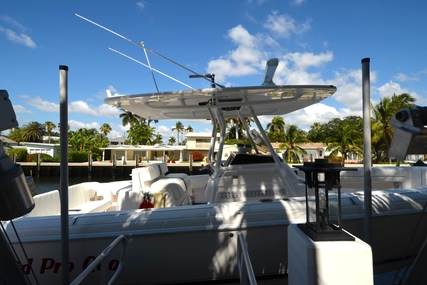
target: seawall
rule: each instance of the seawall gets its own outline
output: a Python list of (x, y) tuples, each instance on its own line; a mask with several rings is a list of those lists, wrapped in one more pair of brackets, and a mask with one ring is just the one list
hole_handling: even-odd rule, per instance
[[(106, 177), (129, 178), (133, 168), (137, 167), (135, 162), (128, 162), (124, 165), (117, 165), (113, 167), (112, 163), (106, 162), (93, 162), (92, 167), (89, 167), (87, 162), (83, 163), (69, 163), (68, 167), (69, 177)], [(38, 167), (37, 163), (18, 162), (21, 166), (24, 172), (25, 176), (42, 177), (60, 177), (60, 163), (52, 163), (42, 162)], [(200, 172), (201, 164), (193, 165), (191, 172), (188, 163), (169, 163), (168, 168), (170, 173), (184, 173), (191, 175), (201, 174), (207, 172)], [(138, 167), (142, 167), (150, 165), (149, 163), (139, 163)]]

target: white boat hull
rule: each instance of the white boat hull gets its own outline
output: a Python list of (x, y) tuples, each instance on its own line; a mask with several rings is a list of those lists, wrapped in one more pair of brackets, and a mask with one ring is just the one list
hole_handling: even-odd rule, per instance
[[(70, 275), (72, 280), (119, 235), (125, 235), (129, 239), (124, 268), (118, 279), (116, 284), (152, 284), (179, 283), (237, 278), (237, 233), (242, 232), (245, 236), (254, 271), (257, 276), (283, 274), (287, 272), (287, 226), (292, 223), (305, 223), (305, 199), (299, 197), (268, 202), (252, 201), (217, 204), (195, 205), (149, 210), (137, 210), (70, 215)], [(385, 272), (402, 266), (401, 261), (404, 254), (412, 258), (417, 251), (425, 233), (418, 232), (408, 247), (419, 219), (422, 208), (427, 198), (427, 187), (411, 190), (381, 191), (373, 196), (374, 207), (373, 222), (373, 253), (375, 273)], [(17, 219), (14, 223), (27, 252), (32, 267), (40, 284), (59, 284), (61, 280), (61, 253), (60, 216), (32, 217)], [(363, 195), (344, 195), (343, 200), (344, 228), (360, 238), (364, 237)], [(118, 265), (119, 249), (115, 249), (111, 257), (107, 258), (107, 269), (112, 275)], [(88, 279), (87, 284), (93, 284), (99, 280), (99, 272), (94, 272)], [(6, 224), (8, 232), (17, 249), (17, 242), (9, 224)], [(427, 217), (422, 219), (419, 229), (427, 229)], [(29, 274), (29, 266), (24, 262), (23, 269)]]

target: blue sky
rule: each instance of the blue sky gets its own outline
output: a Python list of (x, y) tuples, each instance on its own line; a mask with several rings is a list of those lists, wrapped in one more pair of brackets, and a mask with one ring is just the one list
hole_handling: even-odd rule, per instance
[[(59, 65), (68, 65), (69, 123), (72, 130), (83, 127), (99, 129), (100, 125), (107, 122), (113, 129), (111, 136), (123, 135), (128, 128), (121, 125), (120, 111), (104, 104), (107, 88), (113, 93), (126, 94), (148, 93), (156, 90), (149, 69), (108, 49), (110, 47), (147, 64), (143, 49), (74, 15), (79, 14), (122, 35), (135, 42), (143, 41), (147, 47), (199, 73), (216, 73), (216, 82), (228, 86), (261, 85), (265, 62), (274, 56), (280, 60), (274, 80), (275, 84), (333, 84), (339, 89), (334, 96), (313, 106), (284, 116), (286, 122), (307, 130), (315, 122), (325, 123), (334, 118), (362, 114), (361, 60), (367, 57), (371, 59), (371, 99), (374, 104), (382, 97), (405, 92), (415, 96), (419, 105), (427, 105), (427, 62), (426, 57), (427, 1), (369, 0), (345, 1), (291, 0), (227, 0), (205, 1), (188, 0), (176, 1), (156, 0), (134, 1), (90, 0), (62, 1), (0, 0), (0, 88), (8, 91), (21, 127), (32, 120), (42, 123), (46, 121), (59, 122)], [(148, 52), (151, 66), (195, 88), (209, 88), (209, 82), (199, 79), (188, 79), (189, 72)], [(155, 75), (160, 92), (187, 88), (159, 74)], [(177, 135), (171, 130), (177, 121), (161, 121), (155, 125), (166, 143), (170, 135)], [(181, 121), (186, 126), (190, 125), (198, 132), (211, 130), (207, 121)], [(265, 126), (272, 118), (264, 115), (262, 122)]]

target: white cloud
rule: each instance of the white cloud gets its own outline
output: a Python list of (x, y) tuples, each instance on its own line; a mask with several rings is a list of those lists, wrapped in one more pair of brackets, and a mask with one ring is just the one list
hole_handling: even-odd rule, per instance
[(100, 117), (101, 116), (106, 116), (112, 118), (118, 118), (119, 116), (122, 112), (121, 110), (117, 108), (107, 104), (103, 104), (96, 108), (96, 109)]
[(324, 103), (318, 103), (313, 105), (312, 105), (303, 109), (290, 113), (284, 116), (286, 124), (294, 124), (303, 129), (309, 129), (311, 125), (315, 122), (323, 123), (327, 123), (329, 121), (334, 118), (338, 118), (342, 117), (341, 113), (335, 108), (328, 105)]
[(405, 74), (401, 73), (398, 73), (394, 78), (399, 81), (403, 82), (412, 81), (419, 81), (419, 77), (410, 77)]
[(33, 113), (33, 112), (27, 109), (21, 105), (13, 105), (13, 110), (14, 108), (15, 113)]
[[(427, 99), (424, 98), (420, 96), (415, 92), (411, 92), (406, 89), (401, 87), (398, 83), (391, 81), (390, 81), (385, 84), (379, 87), (378, 90), (381, 98), (386, 97), (390, 97), (394, 94), (398, 95), (403, 93), (407, 93), (409, 94), (416, 99), (416, 104), (421, 105), (419, 104), (424, 105), (427, 103)], [(378, 102), (374, 102), (375, 105)]]
[[(106, 104), (102, 104), (98, 106), (93, 106), (83, 101), (80, 100), (69, 103), (68, 110), (69, 113), (75, 113), (93, 116), (104, 116), (112, 118), (116, 118), (120, 115), (121, 111), (117, 108)], [(50, 102), (44, 100), (39, 97), (35, 97), (37, 98), (32, 98), (27, 100), (27, 104), (37, 108), (39, 110), (46, 112), (59, 112), (59, 108), (60, 108), (59, 104), (54, 103)]]
[(0, 19), (9, 24), (17, 28), (22, 31), (26, 31), (28, 29), (25, 27), (17, 21), (10, 17), (6, 15), (3, 16), (1, 16)]
[(99, 130), (100, 126), (100, 124), (96, 122), (86, 123), (85, 123), (78, 121), (73, 120), (69, 120), (68, 125), (69, 125), (71, 129), (76, 130), (82, 128), (84, 128), (89, 129), (94, 128), (98, 130)]
[(325, 80), (322, 77), (320, 72), (309, 72), (308, 69), (313, 67), (316, 68), (320, 67), (324, 64), (333, 60), (333, 53), (329, 51), (325, 53), (316, 54), (310, 53), (289, 53), (285, 55), (279, 59), (279, 64), (275, 74), (274, 81), (275, 83), (280, 85), (291, 84), (326, 84)]
[(294, 0), (290, 2), (292, 3), (291, 4), (299, 6), (297, 5), (300, 5), (306, 1), (307, 0)]
[(17, 34), (17, 33), (11, 30), (0, 26), (0, 33), (4, 33), (7, 37), (7, 38), (13, 42), (27, 46), (27, 47), (36, 48), (36, 44), (35, 43), (31, 38), (31, 37), (25, 34), (21, 33), (22, 34)]
[(50, 102), (44, 100), (39, 97), (38, 97), (27, 100), (27, 104), (28, 104), (35, 107), (40, 110), (42, 111), (49, 112), (59, 112), (59, 104), (54, 103)]
[[(265, 33), (260, 33), (253, 35), (246, 29), (242, 25), (238, 25), (229, 30), (227, 36), (236, 47), (225, 55), (213, 60), (208, 63), (207, 72), (216, 74), (216, 80), (219, 82), (225, 82), (228, 77), (234, 77), (252, 75), (263, 72), (265, 60), (272, 53), (271, 48), (280, 50), (280, 45), (276, 42), (275, 38), (280, 38), (289, 37), (294, 34), (302, 34), (310, 28), (309, 20), (304, 23), (298, 23), (292, 18), (286, 15), (280, 15), (273, 11), (268, 17), (264, 26), (268, 31)], [(290, 53), (281, 57), (285, 62), (280, 64), (275, 76), (280, 73), (280, 67), (283, 72), (287, 64), (291, 65), (285, 69), (289, 70), (277, 80), (284, 83), (292, 79), (292, 84), (306, 83), (313, 83), (313, 79), (318, 80), (319, 74), (310, 74), (304, 71), (306, 69), (310, 67), (316, 67), (333, 60), (333, 53), (329, 51), (321, 54), (305, 53)]]
[(318, 67), (328, 62), (332, 61), (334, 56), (332, 52), (331, 51), (327, 51), (326, 53), (315, 54), (306, 52), (304, 53), (294, 52), (296, 53), (289, 53), (284, 56), (283, 57), (283, 61), (286, 65), (289, 61), (293, 61), (293, 69), (298, 70), (304, 70), (310, 67)]
[(378, 89), (380, 93), (380, 97), (389, 97), (395, 94), (409, 93), (406, 89), (402, 88), (398, 83), (391, 81), (390, 81), (385, 84), (379, 87)]
[(77, 113), (89, 115), (94, 116), (98, 116), (98, 112), (93, 108), (89, 106), (86, 102), (79, 100), (80, 101), (75, 101), (70, 103), (68, 109), (69, 112), (72, 113)]
[(262, 57), (262, 54), (259, 49), (259, 42), (257, 38), (249, 33), (247, 30), (240, 25), (228, 30), (228, 36), (238, 47), (234, 50), (229, 52), (227, 55), (215, 60), (209, 61), (207, 70), (209, 73), (213, 73), (217, 75), (216, 80), (220, 82), (225, 80), (226, 76), (243, 76), (257, 73), (259, 71), (256, 67), (259, 63)]
[(145, 8), (145, 4), (144, 3), (140, 1), (141, 2), (137, 2), (136, 4), (138, 8), (142, 10), (143, 9)]
[(311, 21), (309, 20), (303, 23), (297, 23), (294, 19), (287, 15), (279, 15), (276, 10), (271, 13), (273, 14), (268, 15), (266, 22), (264, 23), (264, 27), (272, 33), (279, 38), (284, 38), (288, 39), (291, 35), (296, 34), (303, 34), (312, 27), (310, 25)]

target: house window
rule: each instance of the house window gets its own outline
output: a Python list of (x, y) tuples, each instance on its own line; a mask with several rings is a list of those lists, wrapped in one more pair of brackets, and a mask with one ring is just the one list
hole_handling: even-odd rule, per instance
[(141, 157), (146, 157), (146, 151), (134, 151), (134, 155), (139, 155)]

